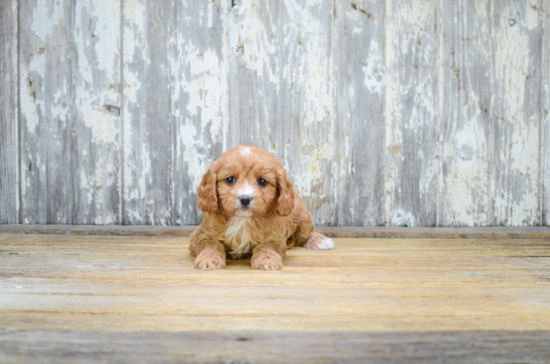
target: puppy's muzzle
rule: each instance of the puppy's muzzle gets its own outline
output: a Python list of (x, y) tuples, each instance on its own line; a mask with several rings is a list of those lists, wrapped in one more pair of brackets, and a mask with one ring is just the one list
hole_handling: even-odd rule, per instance
[(239, 197), (239, 201), (240, 201), (242, 207), (246, 207), (249, 206), (252, 200), (252, 197), (247, 195), (242, 195), (244, 196)]

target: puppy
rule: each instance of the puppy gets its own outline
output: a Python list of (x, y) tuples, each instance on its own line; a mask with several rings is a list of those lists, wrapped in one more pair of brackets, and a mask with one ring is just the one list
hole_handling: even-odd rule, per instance
[(233, 259), (251, 256), (251, 265), (252, 269), (273, 270), (283, 269), (283, 257), (288, 247), (303, 246), (308, 249), (334, 249), (333, 241), (318, 232), (314, 231), (313, 219), (303, 201), (293, 190), (293, 183), (288, 179), (285, 169), (272, 154), (258, 147), (252, 146), (239, 146), (224, 153), (210, 166), (198, 188), (198, 205), (203, 215), (203, 222), (191, 236), (190, 252), (195, 255), (195, 268), (203, 270), (221, 269), (225, 267), (227, 256)]

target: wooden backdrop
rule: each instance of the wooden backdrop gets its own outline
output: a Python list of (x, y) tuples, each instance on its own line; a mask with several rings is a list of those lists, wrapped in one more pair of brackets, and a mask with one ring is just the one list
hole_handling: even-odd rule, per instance
[(200, 223), (195, 191), (208, 164), (225, 150), (240, 144), (256, 144), (274, 153), (286, 167), (319, 224), (348, 225), (427, 226), (546, 225), (550, 224), (550, 1), (546, 0), (433, 0), (1, 0), (0, 97), (0, 222), (31, 224), (133, 224), (183, 225)]

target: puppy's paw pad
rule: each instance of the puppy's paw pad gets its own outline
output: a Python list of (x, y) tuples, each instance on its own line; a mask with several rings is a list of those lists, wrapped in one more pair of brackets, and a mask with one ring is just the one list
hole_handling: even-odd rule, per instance
[(223, 269), (225, 266), (225, 259), (222, 258), (218, 252), (204, 251), (197, 256), (195, 260), (195, 264), (194, 268), (201, 270), (212, 270)]
[(306, 249), (319, 250), (331, 250), (335, 248), (335, 245), (332, 239), (328, 238), (323, 235), (319, 233), (313, 233), (304, 246)]

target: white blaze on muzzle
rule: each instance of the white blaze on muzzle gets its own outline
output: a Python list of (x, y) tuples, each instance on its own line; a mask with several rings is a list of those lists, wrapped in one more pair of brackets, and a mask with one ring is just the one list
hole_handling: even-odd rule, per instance
[(240, 199), (244, 197), (247, 197), (251, 199), (250, 203), (245, 207), (252, 207), (253, 204), (254, 190), (252, 186), (245, 182), (245, 184), (243, 188), (238, 191), (237, 208), (241, 208), (243, 207), (241, 203)]

